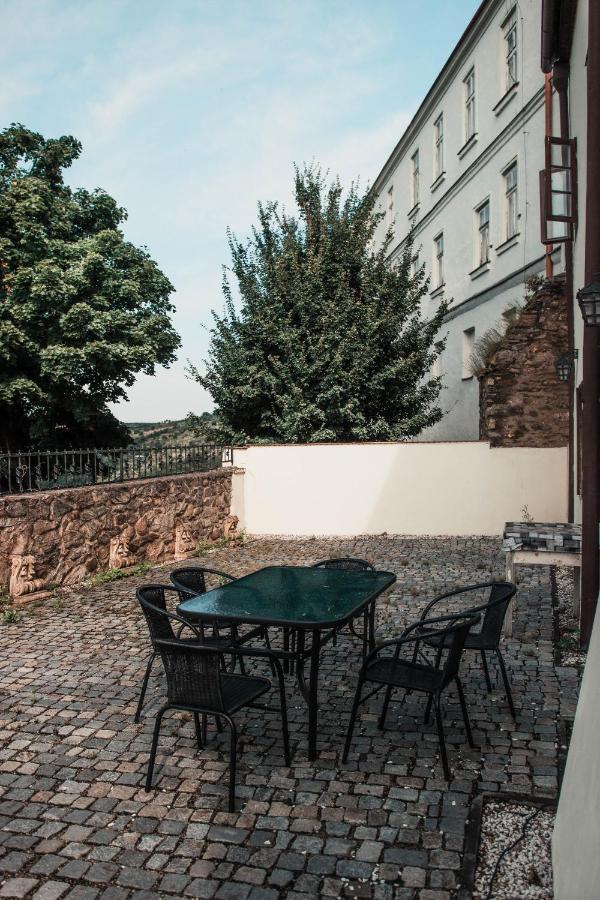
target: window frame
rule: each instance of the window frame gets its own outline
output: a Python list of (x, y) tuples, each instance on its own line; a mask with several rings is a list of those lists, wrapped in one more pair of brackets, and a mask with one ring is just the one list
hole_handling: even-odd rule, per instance
[(476, 123), (475, 119), (476, 113), (475, 86), (475, 68), (473, 65), (463, 80), (464, 100), (464, 142), (466, 143), (474, 137), (476, 133)]
[(436, 282), (434, 290), (441, 288), (445, 285), (444, 256), (445, 249), (444, 232), (443, 230), (433, 237), (434, 250), (433, 257), (435, 261), (435, 270)]
[(463, 330), (462, 341), (462, 361), (461, 359), (462, 369), (461, 380), (464, 381), (473, 379), (473, 373), (469, 370), (468, 366), (475, 344), (475, 327), (473, 326)]
[[(519, 215), (518, 207), (519, 197), (519, 179), (518, 160), (515, 159), (502, 169), (503, 187), (504, 217), (504, 241), (508, 241), (517, 236), (519, 232), (519, 225), (518, 221)], [(515, 172), (515, 181), (513, 186), (508, 187), (508, 178), (511, 172)]]
[(391, 227), (393, 227), (395, 219), (394, 216), (394, 185), (392, 182), (386, 193), (385, 221), (386, 231)]
[[(489, 196), (475, 207), (475, 243), (474, 264), (476, 269), (489, 263), (490, 261), (490, 251), (492, 247), (490, 239), (491, 237), (491, 204)], [(485, 258), (483, 258), (482, 250), (483, 246), (482, 237), (484, 233), (486, 235), (485, 248)], [(487, 210), (487, 220), (482, 222), (481, 215), (484, 210)]]
[(444, 113), (440, 112), (433, 123), (434, 133), (434, 150), (433, 159), (434, 163), (433, 176), (434, 182), (444, 174)]
[[(503, 63), (505, 91), (510, 91), (512, 87), (519, 83), (518, 73), (519, 51), (518, 27), (517, 9), (515, 5), (502, 24), (503, 40)], [(510, 39), (514, 35), (514, 42), (511, 47)]]
[(412, 165), (411, 176), (412, 202), (412, 209), (420, 203), (420, 159), (419, 150), (418, 146), (411, 156), (411, 167)]

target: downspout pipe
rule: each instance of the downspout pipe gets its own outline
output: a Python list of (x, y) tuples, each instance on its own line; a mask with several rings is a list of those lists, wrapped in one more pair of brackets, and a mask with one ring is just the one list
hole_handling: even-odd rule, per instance
[[(575, 368), (572, 364), (569, 375), (569, 420), (568, 443), (568, 518), (571, 523), (574, 517), (575, 470), (574, 433), (575, 391)], [(558, 95), (559, 103), (559, 123), (560, 137), (566, 141), (570, 136), (568, 96), (569, 74), (569, 63), (560, 61), (554, 64), (552, 80)], [(567, 334), (568, 350), (571, 355), (574, 348), (574, 297), (573, 246), (571, 240), (564, 243), (566, 285), (565, 286), (567, 310)]]

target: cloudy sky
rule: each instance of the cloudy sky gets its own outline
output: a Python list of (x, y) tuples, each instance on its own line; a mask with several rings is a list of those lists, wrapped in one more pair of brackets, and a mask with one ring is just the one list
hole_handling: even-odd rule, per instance
[(67, 176), (72, 186), (102, 187), (130, 212), (124, 231), (132, 242), (145, 245), (175, 286), (176, 326), (184, 341), (176, 365), (137, 381), (126, 402), (113, 408), (124, 421), (158, 421), (212, 408), (209, 396), (185, 376), (186, 359), (200, 365), (207, 350), (212, 307), (221, 310), (221, 266), (228, 261), (225, 227), (230, 226), (242, 238), (255, 221), (257, 200), (291, 201), (292, 163), (316, 161), (346, 182), (358, 177), (365, 186), (374, 179), (478, 5), (476, 0), (229, 0), (0, 0), (0, 129), (16, 121), (49, 137), (72, 133), (82, 141), (85, 152)]

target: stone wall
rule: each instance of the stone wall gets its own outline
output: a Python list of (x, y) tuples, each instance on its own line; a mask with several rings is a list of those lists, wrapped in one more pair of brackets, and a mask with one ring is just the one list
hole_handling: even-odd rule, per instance
[(227, 467), (209, 472), (172, 476), (114, 484), (0, 497), (0, 587), (17, 599), (25, 600), (47, 589), (48, 585), (65, 586), (76, 585), (92, 574), (112, 568), (126, 568), (145, 561), (159, 562), (186, 558), (194, 552), (199, 540), (218, 540), (232, 525), (230, 516), (232, 468)]
[(568, 323), (564, 281), (557, 279), (544, 283), (528, 300), (517, 322), (508, 328), (501, 346), (492, 356), (483, 374), (479, 377), (480, 395), (480, 439), (489, 440), (493, 447), (555, 447), (568, 445), (569, 409), (569, 386), (558, 378), (555, 366), (556, 360), (568, 351)]

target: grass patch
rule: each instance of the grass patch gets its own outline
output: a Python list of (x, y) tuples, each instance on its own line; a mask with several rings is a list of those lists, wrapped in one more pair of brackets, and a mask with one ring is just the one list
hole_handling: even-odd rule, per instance
[(136, 565), (127, 569), (111, 568), (105, 571), (97, 573), (86, 580), (85, 584), (89, 587), (93, 587), (102, 585), (116, 581), (132, 576), (141, 576), (145, 574), (153, 568), (152, 564), (145, 562)]
[(7, 625), (14, 624), (19, 622), (21, 618), (19, 614), (13, 609), (9, 609), (0, 614), (0, 625)]

